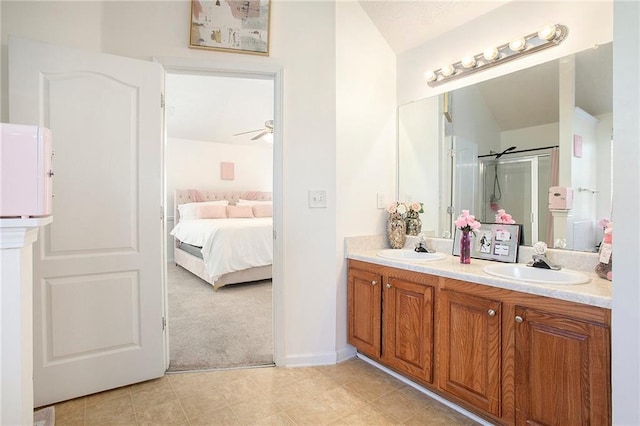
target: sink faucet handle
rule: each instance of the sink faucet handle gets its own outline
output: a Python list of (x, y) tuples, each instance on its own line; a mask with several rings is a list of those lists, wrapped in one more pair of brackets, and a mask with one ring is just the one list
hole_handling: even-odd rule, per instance
[(542, 255), (546, 253), (548, 247), (546, 243), (542, 241), (537, 241), (533, 246), (533, 247), (535, 254)]

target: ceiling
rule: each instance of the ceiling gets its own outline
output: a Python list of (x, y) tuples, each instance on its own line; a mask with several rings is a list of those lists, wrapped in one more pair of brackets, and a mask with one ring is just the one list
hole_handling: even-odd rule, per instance
[[(273, 119), (274, 98), (274, 85), (271, 79), (244, 78), (225, 76), (174, 74), (168, 74), (165, 81), (166, 91), (166, 123), (168, 137), (221, 143), (248, 144), (264, 143), (264, 140), (250, 141), (265, 127), (265, 121)], [(255, 130), (255, 132), (233, 137), (234, 134)]]
[(442, 34), (447, 32), (507, 3), (509, 0), (496, 1), (442, 0), (359, 0), (360, 4), (371, 20), (396, 54), (412, 49)]

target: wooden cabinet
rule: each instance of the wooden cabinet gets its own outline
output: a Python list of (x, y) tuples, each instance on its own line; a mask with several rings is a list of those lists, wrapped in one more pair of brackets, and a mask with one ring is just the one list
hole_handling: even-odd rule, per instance
[(383, 291), (383, 337), (383, 361), (391, 367), (404, 372), (414, 378), (429, 383), (433, 383), (434, 321), (433, 317), (434, 295), (434, 286), (427, 283), (412, 282), (410, 277), (404, 276), (396, 271), (394, 275), (385, 277), (385, 283)]
[(349, 343), (356, 347), (362, 353), (375, 358), (379, 358), (381, 354), (381, 315), (382, 301), (381, 297), (382, 281), (382, 276), (378, 273), (363, 269), (351, 268), (348, 274), (348, 335)]
[(433, 319), (434, 289), (438, 279), (428, 275), (354, 261), (350, 261), (348, 277), (348, 339), (360, 352), (412, 378), (424, 383), (433, 383), (434, 348), (434, 326)]
[(389, 367), (496, 424), (575, 425), (611, 425), (610, 310), (582, 304), (362, 262), (350, 260), (348, 279), (348, 339), (360, 352)]
[(501, 416), (501, 392), (502, 376), (501, 361), (502, 357), (501, 302), (443, 289), (439, 296), (440, 313), (439, 318), (439, 355), (440, 359), (439, 380), (439, 388), (495, 416)]
[(610, 382), (609, 329), (606, 325), (577, 320), (561, 315), (525, 307), (517, 307), (515, 311), (515, 370), (516, 424), (565, 425), (606, 425), (611, 423), (610, 410)]

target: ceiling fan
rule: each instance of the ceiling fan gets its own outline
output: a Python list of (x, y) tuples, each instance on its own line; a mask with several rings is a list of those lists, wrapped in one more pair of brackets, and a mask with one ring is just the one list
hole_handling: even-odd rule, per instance
[(266, 120), (264, 128), (248, 131), (235, 134), (232, 136), (237, 136), (250, 133), (257, 132), (261, 132), (257, 135), (250, 139), (255, 140), (259, 139), (268, 134), (272, 134), (273, 132), (273, 120)]

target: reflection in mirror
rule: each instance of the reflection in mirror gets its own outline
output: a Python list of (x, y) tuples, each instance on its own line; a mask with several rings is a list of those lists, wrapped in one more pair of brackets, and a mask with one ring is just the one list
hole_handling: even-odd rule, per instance
[[(398, 196), (400, 200), (424, 202), (423, 229), (429, 235), (448, 238), (453, 235), (453, 222), (462, 209), (468, 209), (484, 223), (494, 222), (497, 210), (504, 209), (523, 227), (525, 245), (544, 240), (551, 247), (595, 252), (603, 235), (596, 222), (602, 217), (611, 217), (612, 87), (612, 45), (608, 44), (441, 95), (401, 106), (398, 111)], [(558, 186), (573, 188), (573, 205), (571, 209), (548, 209), (549, 188)]]

